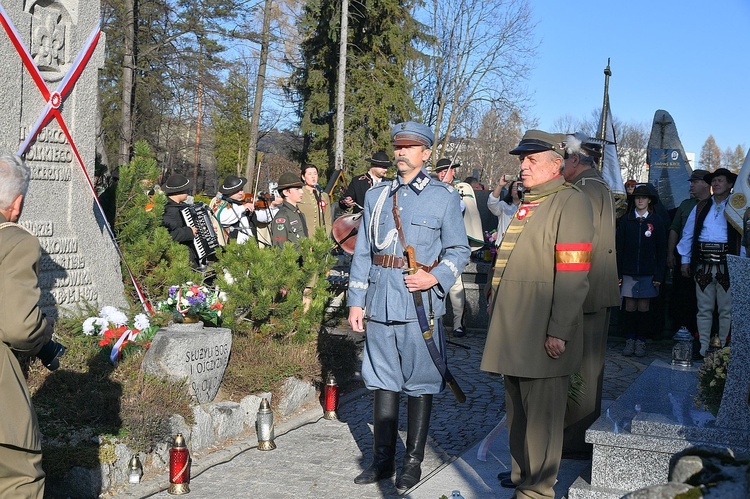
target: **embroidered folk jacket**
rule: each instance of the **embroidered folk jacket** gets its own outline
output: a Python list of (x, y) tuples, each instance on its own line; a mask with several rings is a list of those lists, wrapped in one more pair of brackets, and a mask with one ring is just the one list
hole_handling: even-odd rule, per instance
[(430, 272), (438, 279), (438, 284), (423, 294), (423, 302), (428, 315), (431, 307), (436, 318), (445, 314), (445, 296), (468, 262), (470, 250), (461, 212), (459, 194), (451, 186), (430, 178), (423, 169), (406, 185), (399, 177), (389, 182), (381, 182), (366, 192), (364, 211), (356, 243), (350, 271), (348, 305), (365, 307), (365, 318), (381, 322), (413, 322), (417, 320), (414, 301), (404, 282), (404, 269), (373, 265), (373, 255), (392, 255), (404, 258), (404, 249), (399, 240), (392, 211), (394, 194), (398, 196), (398, 206), (406, 244), (414, 246), (417, 262), (428, 266), (438, 261), (437, 265)]
[[(594, 228), (591, 204), (585, 195), (558, 176), (526, 193), (524, 203), (538, 200), (539, 204), (530, 212), (522, 206), (511, 223), (511, 227), (522, 222), (524, 226), (510, 254), (500, 282), (493, 291), (494, 305), (481, 365), (481, 370), (514, 376), (534, 378), (558, 377), (575, 373), (581, 365), (583, 341), (583, 304), (589, 288), (588, 277)], [(548, 357), (544, 346), (549, 335), (566, 341), (566, 349), (559, 359)]]

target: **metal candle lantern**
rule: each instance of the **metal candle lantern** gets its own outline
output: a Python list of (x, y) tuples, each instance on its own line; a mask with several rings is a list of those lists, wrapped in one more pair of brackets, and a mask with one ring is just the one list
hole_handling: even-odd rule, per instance
[(693, 338), (687, 328), (682, 326), (673, 337), (675, 343), (672, 350), (672, 365), (682, 367), (692, 367), (692, 362)]
[(129, 483), (134, 483), (132, 484), (140, 483), (143, 474), (143, 470), (142, 465), (137, 455), (134, 455), (129, 462), (128, 467), (128, 475)]
[(337, 412), (339, 400), (339, 394), (337, 382), (333, 374), (329, 372), (324, 390), (324, 418), (330, 420), (338, 419)]
[(274, 428), (273, 413), (267, 399), (263, 397), (256, 419), (256, 431), (258, 439), (258, 450), (272, 450), (276, 448), (274, 441)]
[(174, 443), (169, 452), (170, 484), (167, 492), (174, 495), (185, 494), (190, 492), (189, 486), (190, 476), (189, 468), (190, 460), (189, 454), (184, 437), (179, 433), (175, 438)]

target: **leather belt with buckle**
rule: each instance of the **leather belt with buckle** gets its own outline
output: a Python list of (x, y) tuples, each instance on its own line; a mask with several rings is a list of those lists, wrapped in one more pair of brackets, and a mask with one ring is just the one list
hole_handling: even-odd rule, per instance
[[(385, 255), (381, 254), (377, 254), (373, 256), (373, 264), (383, 267), (405, 269), (407, 268), (407, 259), (390, 254)], [(438, 263), (437, 259), (432, 265), (427, 265), (417, 262), (417, 267), (426, 271), (427, 272), (431, 271)]]

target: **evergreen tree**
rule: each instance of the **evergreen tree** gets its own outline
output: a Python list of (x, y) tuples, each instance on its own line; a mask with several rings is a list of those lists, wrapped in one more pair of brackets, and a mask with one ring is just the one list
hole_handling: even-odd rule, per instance
[[(405, 68), (416, 55), (411, 42), (421, 35), (420, 26), (411, 16), (412, 3), (407, 0), (364, 0), (350, 4), (347, 62), (344, 163), (355, 172), (366, 170), (364, 159), (377, 149), (386, 149), (390, 142), (390, 127), (393, 123), (413, 117), (418, 112), (410, 96), (410, 85), (405, 76)], [(336, 108), (336, 91), (341, 17), (340, 2), (329, 0), (313, 0), (306, 3), (299, 26), (304, 40), (300, 48), (302, 65), (293, 71), (290, 89), (300, 97), (298, 111), (305, 140), (304, 160), (315, 164), (324, 170), (331, 170), (334, 162), (334, 112)]]
[[(173, 241), (166, 228), (161, 225), (166, 196), (157, 193), (150, 199), (146, 192), (155, 184), (160, 172), (149, 146), (142, 141), (135, 144), (134, 157), (130, 164), (121, 166), (119, 170), (120, 177), (117, 187), (117, 212), (114, 228), (118, 242), (127, 262), (146, 295), (153, 305), (164, 297), (169, 286), (182, 284), (189, 281), (198, 282), (202, 280), (201, 274), (193, 271), (190, 266), (188, 252), (186, 246)], [(133, 303), (139, 303), (131, 282), (127, 277), (127, 271), (123, 268), (126, 288)]]
[(242, 175), (244, 171), (249, 137), (250, 119), (250, 113), (248, 89), (248, 79), (236, 69), (230, 69), (227, 79), (220, 94), (214, 111), (213, 122), (216, 133), (214, 151), (217, 167), (217, 174), (220, 181), (229, 174)]

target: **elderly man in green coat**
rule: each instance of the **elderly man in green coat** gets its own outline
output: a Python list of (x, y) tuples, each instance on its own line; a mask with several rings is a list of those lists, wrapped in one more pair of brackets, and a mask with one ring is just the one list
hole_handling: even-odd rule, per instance
[(519, 156), (522, 182), (526, 190), (523, 202), (510, 224), (497, 254), (490, 283), (490, 323), (481, 365), (481, 370), (503, 374), (511, 460), (511, 474), (502, 478), (502, 486), (516, 487), (514, 498), (554, 498), (553, 490), (560, 464), (569, 377), (580, 369), (583, 349), (583, 306), (589, 287), (587, 275), (590, 268), (593, 233), (593, 220), (591, 204), (586, 195), (565, 182), (560, 172), (563, 162), (565, 135), (529, 130), (511, 154)]
[(14, 223), (19, 217), (29, 182), (29, 171), (17, 156), (0, 156), (0, 318), (0, 428), (0, 497), (43, 497), (45, 474), (42, 468), (41, 436), (35, 412), (22, 370), (16, 355), (35, 356), (47, 345), (57, 347), (51, 340), (51, 330), (38, 304), (40, 293), (37, 276), (41, 251), (37, 238), (22, 227)]

